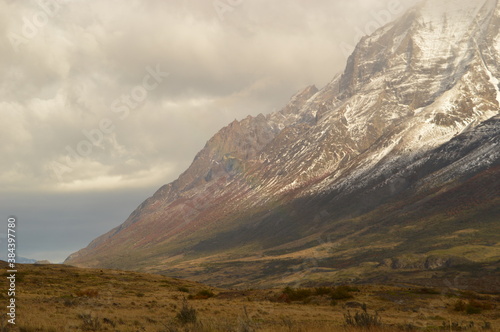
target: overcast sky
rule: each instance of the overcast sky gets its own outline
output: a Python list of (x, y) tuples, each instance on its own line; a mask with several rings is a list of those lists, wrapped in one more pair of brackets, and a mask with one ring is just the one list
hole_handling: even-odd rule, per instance
[(3, 125), (0, 131), (0, 208), (5, 224), (0, 233), (5, 237), (7, 217), (14, 214), (18, 219), (18, 254), (35, 259), (48, 259), (54, 262), (61, 262), (71, 253), (85, 246), (94, 238), (123, 222), (136, 207), (162, 185), (173, 180), (188, 167), (195, 155), (215, 132), (233, 120), (279, 110), (296, 91), (313, 83), (320, 89), (344, 68), (347, 56), (359, 38), (400, 15), (417, 0), (182, 0), (54, 0), (34, 1), (0, 0), (0, 109)]

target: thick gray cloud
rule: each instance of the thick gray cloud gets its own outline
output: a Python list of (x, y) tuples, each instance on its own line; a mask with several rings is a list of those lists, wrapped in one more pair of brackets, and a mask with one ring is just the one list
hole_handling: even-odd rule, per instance
[[(37, 260), (49, 259), (54, 262), (61, 262), (72, 252), (87, 245), (89, 241), (107, 231), (114, 225), (126, 219), (135, 208), (148, 196), (152, 194), (151, 190), (135, 188), (113, 193), (106, 191), (76, 192), (69, 195), (65, 193), (51, 193), (47, 194), (33, 193), (11, 193), (0, 198), (1, 211), (9, 214), (4, 214), (5, 221), (11, 214), (17, 218), (17, 227), (16, 231), (18, 252), (21, 256), (26, 256)], [(6, 228), (0, 232), (2, 240), (2, 251), (0, 255), (0, 259), (6, 257), (5, 246)]]
[[(359, 38), (400, 15), (417, 0), (359, 0), (355, 1), (315, 0), (266, 1), (262, 0), (192, 0), (188, 1), (154, 0), (92, 0), (24, 1), (0, 0), (0, 109), (4, 125), (0, 133), (0, 192), (5, 199), (0, 200), (0, 207), (6, 216), (19, 212), (28, 217), (23, 231), (28, 239), (24, 255), (39, 258), (45, 252), (48, 259), (59, 259), (84, 245), (94, 237), (120, 223), (135, 207), (112, 203), (126, 197), (139, 197), (176, 178), (189, 164), (196, 153), (217, 130), (233, 120), (260, 113), (268, 113), (283, 106), (291, 95), (308, 84), (324, 85), (343, 69), (349, 51)], [(41, 239), (57, 230), (61, 242)], [(72, 204), (62, 204), (61, 197), (74, 200)], [(102, 200), (92, 199), (103, 192)]]

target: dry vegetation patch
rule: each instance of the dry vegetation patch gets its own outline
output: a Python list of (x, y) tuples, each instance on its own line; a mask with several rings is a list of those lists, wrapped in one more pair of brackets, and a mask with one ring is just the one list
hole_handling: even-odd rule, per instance
[[(373, 285), (341, 285), (330, 287), (233, 290), (220, 289), (188, 281), (169, 278), (158, 275), (110, 270), (84, 269), (59, 265), (21, 265), (18, 274), (23, 277), (18, 283), (18, 314), (16, 327), (10, 329), (5, 320), (0, 321), (0, 331), (134, 331), (170, 332), (255, 331), (286, 331), (290, 332), (323, 331), (392, 331), (500, 331), (499, 296), (433, 288), (411, 287), (396, 287)], [(5, 302), (7, 298), (2, 294), (0, 298)]]

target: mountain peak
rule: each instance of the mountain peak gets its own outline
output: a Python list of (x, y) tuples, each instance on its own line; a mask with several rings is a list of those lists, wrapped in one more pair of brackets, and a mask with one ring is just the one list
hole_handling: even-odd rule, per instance
[(309, 85), (304, 89), (298, 92), (292, 97), (292, 101), (296, 99), (300, 99), (309, 98), (320, 90), (314, 85)]
[[(408, 85), (414, 85), (420, 91), (430, 90), (440, 93), (458, 80), (477, 55), (477, 49), (483, 48), (482, 52), (488, 51), (498, 56), (498, 47), (492, 49), (491, 45), (498, 45), (494, 38), (497, 34), (498, 13), (494, 16), (497, 0), (491, 0), (476, 2), (457, 0), (448, 0), (444, 1), (426, 1), (411, 10), (398, 20), (378, 30), (372, 35), (363, 39), (349, 58), (348, 63), (340, 81), (341, 96), (346, 99), (371, 82), (377, 83), (377, 78), (383, 77), (379, 86), (389, 80), (392, 84), (391, 89), (402, 87), (406, 91)], [(433, 94), (415, 94), (411, 91), (411, 95), (400, 94), (399, 102), (415, 109), (427, 105), (434, 98)], [(432, 72), (437, 78), (431, 77)]]

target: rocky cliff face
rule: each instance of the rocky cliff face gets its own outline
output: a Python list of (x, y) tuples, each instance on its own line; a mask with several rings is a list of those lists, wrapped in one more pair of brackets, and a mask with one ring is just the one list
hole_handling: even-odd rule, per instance
[[(413, 235), (423, 242), (420, 253), (433, 251), (425, 242), (446, 231), (459, 231), (469, 227), (477, 236), (484, 225), (477, 225), (464, 213), (447, 214), (463, 197), (465, 187), (479, 192), (477, 200), (466, 209), (467, 213), (480, 213), (490, 220), (498, 192), (498, 180), (487, 183), (485, 191), (474, 185), (498, 173), (498, 118), (500, 99), (497, 62), (500, 58), (500, 10), (497, 1), (472, 2), (463, 0), (444, 0), (439, 2), (425, 1), (398, 20), (362, 39), (349, 59), (345, 71), (320, 91), (313, 85), (296, 94), (283, 109), (275, 113), (235, 121), (212, 137), (187, 170), (175, 181), (161, 188), (134, 211), (124, 224), (95, 240), (86, 248), (70, 256), (65, 263), (80, 265), (149, 270), (227, 285), (249, 282), (251, 278), (277, 283), (276, 276), (319, 249), (315, 239), (328, 236), (330, 245), (345, 251), (342, 258), (327, 250), (321, 250), (321, 260), (332, 269), (357, 266), (365, 261), (357, 255), (364, 250), (380, 250), (380, 255), (373, 263), (389, 259), (400, 262), (397, 252), (413, 252), (418, 249), (408, 241)], [(399, 228), (402, 234), (383, 244), (381, 231), (393, 232)], [(455, 247), (450, 241), (438, 240), (444, 251)], [(491, 237), (479, 236), (479, 245), (491, 244)], [(443, 260), (433, 255), (432, 266)], [(425, 229), (436, 229), (436, 234), (430, 235)], [(224, 275), (238, 281), (228, 283)], [(234, 276), (234, 266), (241, 266)], [(460, 226), (454, 222), (465, 220)]]

